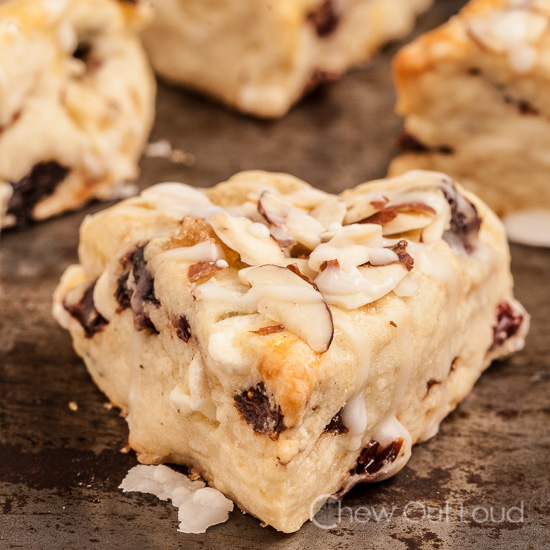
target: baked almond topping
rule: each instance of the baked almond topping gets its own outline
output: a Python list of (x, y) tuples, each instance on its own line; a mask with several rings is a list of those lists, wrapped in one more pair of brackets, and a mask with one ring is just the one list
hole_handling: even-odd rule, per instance
[[(211, 201), (206, 192), (183, 185), (163, 184), (146, 189), (139, 200), (142, 207), (160, 209), (168, 217), (176, 218), (181, 225), (179, 232), (148, 253), (151, 257), (147, 268), (143, 259), (144, 247), (138, 247), (127, 260), (118, 279), (115, 295), (119, 312), (130, 306), (133, 310), (137, 327), (155, 329), (146, 312), (145, 304), (158, 304), (154, 287), (155, 272), (169, 259), (187, 266), (187, 279), (191, 287), (192, 300), (220, 300), (234, 304), (238, 315), (260, 313), (275, 323), (253, 332), (262, 335), (285, 329), (300, 337), (318, 354), (329, 350), (334, 334), (331, 306), (354, 310), (372, 303), (393, 291), (402, 298), (413, 295), (418, 287), (415, 271), (415, 255), (419, 247), (430, 246), (444, 238), (457, 254), (474, 251), (481, 222), (474, 205), (459, 193), (451, 180), (442, 175), (418, 171), (409, 173), (401, 179), (406, 185), (389, 186), (382, 193), (368, 187), (339, 197), (311, 189), (302, 189), (284, 194), (274, 187), (261, 186), (261, 191), (251, 191), (245, 201), (224, 209)], [(237, 274), (236, 287), (226, 288), (227, 275), (212, 277), (225, 269), (230, 278)]]

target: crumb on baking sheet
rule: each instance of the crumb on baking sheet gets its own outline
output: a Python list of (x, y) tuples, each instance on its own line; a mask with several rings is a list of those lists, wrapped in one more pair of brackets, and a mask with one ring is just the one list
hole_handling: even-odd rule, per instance
[(195, 156), (180, 149), (173, 148), (170, 142), (166, 139), (162, 139), (155, 142), (148, 143), (144, 152), (145, 156), (151, 158), (165, 158), (170, 159), (171, 162), (178, 164), (183, 164), (189, 166), (193, 165), (195, 161)]
[(134, 491), (153, 494), (161, 500), (171, 500), (173, 506), (178, 507), (179, 531), (186, 533), (204, 533), (209, 527), (226, 521), (234, 507), (233, 503), (219, 491), (206, 485), (201, 481), (192, 481), (186, 476), (163, 465), (138, 465), (130, 470), (119, 487), (125, 492), (130, 492)]

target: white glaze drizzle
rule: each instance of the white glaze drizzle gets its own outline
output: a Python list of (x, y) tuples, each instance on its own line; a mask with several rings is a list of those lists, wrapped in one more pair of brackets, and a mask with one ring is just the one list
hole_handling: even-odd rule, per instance
[(148, 268), (154, 277), (161, 264), (168, 261), (184, 262), (186, 263), (205, 262), (210, 262), (225, 261), (223, 251), (218, 244), (211, 240), (207, 240), (188, 247), (180, 247), (167, 250), (155, 255), (148, 263)]
[(367, 412), (364, 393), (364, 387), (370, 372), (370, 356), (364, 352), (369, 349), (365, 344), (364, 338), (351, 321), (340, 316), (335, 316), (335, 325), (345, 338), (350, 345), (356, 357), (357, 364), (356, 387), (355, 393), (347, 400), (342, 412), (342, 420), (345, 427), (348, 428), (351, 438), (349, 445), (350, 450), (356, 450), (361, 446), (362, 436), (368, 426)]
[(270, 234), (269, 228), (261, 223), (255, 222), (247, 227), (247, 231), (252, 235), (258, 238), (265, 239), (269, 238)]

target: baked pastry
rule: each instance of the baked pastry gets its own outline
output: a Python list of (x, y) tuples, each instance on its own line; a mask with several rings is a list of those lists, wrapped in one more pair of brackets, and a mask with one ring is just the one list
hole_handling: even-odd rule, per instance
[(500, 221), (483, 203), (440, 173), (420, 172), (363, 185), (336, 196), (315, 189), (288, 175), (246, 171), (211, 189), (200, 190), (179, 184), (161, 184), (87, 219), (81, 229), (80, 264), (68, 267), (54, 295), (54, 317), (71, 332), (75, 348), (101, 390), (127, 414), (131, 444), (144, 464), (171, 462), (189, 465), (243, 509), (282, 531), (293, 532), (312, 516), (332, 492), (341, 494), (358, 482), (380, 480), (397, 473), (409, 459), (412, 443), (434, 436), (440, 422), (468, 392), (489, 362), (522, 348), (529, 317), (513, 297), (507, 243)]
[(111, 0), (88, 0), (49, 2), (45, 0), (10, 0), (0, 5), (0, 227), (22, 226), (79, 207), (92, 198), (109, 199), (119, 185), (138, 176), (137, 162), (151, 126), (154, 109), (154, 80), (137, 34), (147, 10), (136, 3)]
[(550, 74), (550, 2), (546, 0), (472, 0), (458, 15), (439, 28), (422, 36), (400, 51), (394, 61), (395, 78), (399, 97), (397, 111), (406, 117), (405, 132), (400, 141), (406, 153), (393, 162), (389, 174), (394, 175), (416, 168), (440, 170), (448, 173), (480, 196), (502, 217), (521, 210), (546, 209), (546, 225), (529, 230), (535, 236), (545, 235), (550, 246), (550, 155), (550, 96), (547, 91)]
[(269, 118), (282, 116), (299, 98), (322, 82), (335, 80), (350, 67), (362, 63), (387, 41), (405, 36), (411, 30), (416, 14), (428, 7), (432, 0), (356, 0), (345, 2), (334, 0), (280, 0), (276, 2), (232, 0), (213, 4), (202, 0), (155, 0), (155, 21), (144, 33), (144, 42), (156, 71), (166, 79), (205, 93), (244, 113)]

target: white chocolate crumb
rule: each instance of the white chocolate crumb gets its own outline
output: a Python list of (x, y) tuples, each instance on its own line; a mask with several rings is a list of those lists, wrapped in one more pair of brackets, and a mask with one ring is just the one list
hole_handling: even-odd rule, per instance
[(138, 465), (130, 470), (119, 487), (125, 492), (130, 492), (134, 491), (153, 494), (161, 500), (171, 500), (173, 505), (179, 509), (178, 518), (180, 522), (178, 531), (186, 533), (204, 533), (209, 527), (226, 521), (233, 508), (233, 503), (229, 500), (218, 490), (208, 487), (201, 481), (192, 481), (186, 476), (163, 465), (148, 466), (144, 465)]

